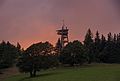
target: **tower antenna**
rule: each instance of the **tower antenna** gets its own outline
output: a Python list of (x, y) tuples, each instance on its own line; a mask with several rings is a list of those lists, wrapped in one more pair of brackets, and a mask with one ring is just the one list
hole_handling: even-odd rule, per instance
[(63, 18), (62, 22), (63, 24), (63, 28), (65, 26), (65, 22)]

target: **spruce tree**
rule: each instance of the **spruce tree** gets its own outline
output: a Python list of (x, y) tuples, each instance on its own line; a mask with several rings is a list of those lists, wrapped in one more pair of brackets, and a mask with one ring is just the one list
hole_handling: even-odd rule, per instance
[(93, 35), (90, 29), (89, 28), (85, 36), (84, 45), (86, 47), (87, 51), (86, 52), (88, 55), (88, 63), (90, 63), (95, 60), (94, 49), (93, 51), (94, 48)]
[(101, 41), (98, 30), (96, 33), (94, 45), (94, 50), (95, 58), (96, 62), (100, 62), (99, 55), (100, 57), (101, 45)]

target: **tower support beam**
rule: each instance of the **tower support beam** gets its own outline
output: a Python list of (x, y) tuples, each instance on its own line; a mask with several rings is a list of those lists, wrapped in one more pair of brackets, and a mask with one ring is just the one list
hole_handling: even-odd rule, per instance
[(66, 24), (63, 24), (62, 29), (58, 30), (57, 29), (57, 34), (61, 36), (60, 37), (61, 48), (65, 48), (63, 47), (69, 42), (68, 33), (69, 29), (64, 25)]

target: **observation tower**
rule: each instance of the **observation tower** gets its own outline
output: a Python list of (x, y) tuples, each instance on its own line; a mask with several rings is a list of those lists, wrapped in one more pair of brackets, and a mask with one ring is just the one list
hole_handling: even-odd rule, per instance
[(63, 22), (62, 29), (58, 30), (57, 29), (57, 34), (60, 36), (59, 41), (60, 39), (61, 48), (65, 48), (64, 47), (69, 41), (68, 34), (69, 28), (68, 30), (67, 25), (66, 27), (63, 20)]

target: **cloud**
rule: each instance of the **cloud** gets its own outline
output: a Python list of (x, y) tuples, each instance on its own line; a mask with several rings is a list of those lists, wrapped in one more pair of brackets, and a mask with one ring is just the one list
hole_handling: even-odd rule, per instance
[(116, 10), (120, 15), (120, 0), (112, 0), (113, 3), (115, 8), (116, 8)]
[(20, 41), (24, 47), (28, 46), (28, 44), (30, 44), (35, 41), (43, 41), (47, 40), (50, 41), (55, 44), (55, 43), (57, 40), (56, 29), (59, 29), (61, 26), (61, 20), (64, 19), (66, 23), (70, 30), (70, 38), (71, 40), (78, 39), (83, 40), (84, 38), (85, 33), (88, 28), (94, 29), (94, 31), (99, 30), (100, 30), (101, 33), (106, 33), (110, 31), (114, 32), (118, 32), (120, 24), (118, 17), (119, 17), (118, 11), (115, 9), (119, 8), (112, 2), (114, 0), (0, 0), (0, 3), (2, 6), (0, 10), (0, 39), (3, 40)]
[(4, 5), (2, 4), (4, 4), (6, 0), (0, 0), (0, 7)]

